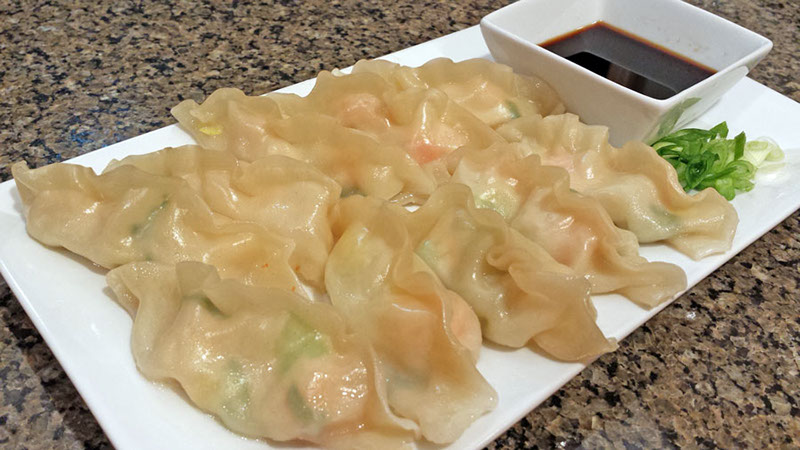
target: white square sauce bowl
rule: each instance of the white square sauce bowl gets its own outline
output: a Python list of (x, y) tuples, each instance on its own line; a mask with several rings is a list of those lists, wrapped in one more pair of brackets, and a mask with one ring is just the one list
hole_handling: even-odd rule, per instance
[[(557, 90), (569, 111), (578, 115), (584, 123), (609, 126), (611, 144), (620, 145), (630, 140), (640, 140), (649, 143), (698, 117), (754, 67), (772, 48), (771, 41), (747, 29), (679, 0), (523, 0), (487, 15), (481, 22), (481, 31), (494, 58), (521, 73), (538, 76)], [(580, 65), (541, 46), (599, 24), (621, 32), (650, 47), (664, 50), (678, 59), (707, 70), (707, 77), (689, 86), (669, 91), (647, 79), (641, 68), (650, 64), (650, 72), (662, 70), (648, 62), (649, 58), (636, 54), (625, 54), (615, 43), (595, 42), (595, 47), (605, 45), (600, 55), (612, 63), (606, 74), (598, 74)], [(655, 86), (656, 94), (647, 95), (619, 83)]]

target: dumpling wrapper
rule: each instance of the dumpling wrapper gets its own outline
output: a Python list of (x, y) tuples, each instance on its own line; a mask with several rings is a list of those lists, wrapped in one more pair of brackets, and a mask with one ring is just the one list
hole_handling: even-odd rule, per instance
[(465, 184), (471, 188), (477, 206), (491, 209), (499, 213), (512, 228), (543, 248), (557, 261), (586, 276), (592, 286), (592, 293), (618, 293), (644, 306), (651, 307), (674, 297), (676, 293), (686, 288), (686, 276), (678, 266), (661, 262), (649, 262), (638, 255), (639, 247), (635, 235), (614, 225), (608, 214), (597, 201), (569, 189), (569, 174), (560, 167), (542, 165), (537, 155), (522, 156), (525, 149), (511, 144), (503, 144), (480, 150), (467, 150), (460, 152), (458, 165), (452, 178), (453, 182)]
[[(383, 61), (359, 61), (351, 74), (321, 72), (311, 93), (306, 98), (282, 93), (250, 98), (237, 89), (219, 89), (200, 105), (189, 99), (172, 109), (172, 113), (185, 129), (204, 147), (227, 151), (246, 161), (252, 161), (268, 154), (280, 154), (311, 163), (341, 184), (345, 193), (355, 192), (395, 200), (403, 204), (421, 204), (436, 185), (447, 181), (449, 174), (442, 164), (442, 156), (462, 146), (484, 147), (503, 140), (491, 128), (521, 115), (561, 113), (564, 107), (555, 92), (541, 80), (514, 74), (509, 67), (481, 59), (456, 63), (445, 59), (437, 59), (415, 69)], [(355, 129), (375, 138), (381, 145), (369, 145), (351, 134)], [(337, 130), (318, 115), (328, 117), (351, 132)], [(345, 158), (343, 148), (351, 148), (358, 158)]]
[(370, 72), (345, 74), (322, 71), (318, 76), (314, 87), (306, 98), (281, 97), (277, 100), (284, 115), (290, 116), (312, 111), (332, 117), (341, 125), (368, 133), (380, 141), (398, 145), (439, 182), (445, 182), (450, 176), (442, 165), (442, 156), (466, 144), (483, 148), (504, 140), (489, 126), (447, 97), (445, 93), (436, 89), (412, 88), (401, 90), (377, 74)]
[(437, 274), (446, 287), (456, 292), (470, 304), (481, 321), (484, 336), (493, 342), (512, 347), (521, 347), (532, 341), (555, 358), (572, 361), (594, 356), (613, 350), (616, 344), (604, 336), (595, 323), (596, 312), (590, 300), (590, 285), (584, 277), (556, 261), (542, 248), (509, 227), (496, 211), (476, 208), (470, 188), (460, 184), (448, 184), (439, 188), (421, 208), (405, 217), (416, 252)]
[(311, 303), (288, 291), (250, 286), (231, 280), (221, 281), (214, 267), (194, 262), (180, 263), (176, 266), (149, 262), (138, 262), (116, 268), (108, 273), (107, 280), (118, 301), (134, 319), (131, 345), (136, 366), (147, 378), (157, 381), (176, 381), (195, 405), (219, 418), (230, 429), (247, 436), (286, 441), (301, 439), (333, 448), (410, 448), (417, 431), (415, 425), (392, 414), (386, 404), (383, 382), (377, 375), (374, 358), (369, 348), (346, 331), (345, 323), (334, 308), (325, 303)]
[(394, 412), (418, 423), (424, 437), (435, 443), (447, 443), (456, 440), (471, 423), (496, 405), (496, 393), (474, 366), (481, 343), (480, 323), (471, 309), (457, 294), (444, 288), (430, 269), (415, 255), (402, 219), (405, 211), (371, 198), (356, 196), (342, 200), (335, 213), (335, 232), (339, 237), (326, 266), (325, 282), (332, 303), (343, 315), (354, 330), (375, 348), (381, 371), (386, 380), (388, 403)]
[(288, 262), (294, 246), (291, 240), (282, 237), (255, 223), (235, 221), (212, 212), (201, 198), (184, 180), (150, 174), (130, 165), (124, 165), (97, 176), (91, 168), (65, 163), (54, 164), (31, 170), (22, 162), (11, 167), (23, 203), (28, 234), (45, 245), (64, 248), (108, 269), (136, 261), (153, 261), (167, 263), (186, 261), (199, 261), (217, 266), (224, 278), (234, 278), (248, 284), (277, 287), (299, 291), (300, 282)]
[(515, 74), (510, 67), (481, 58), (457, 62), (444, 58), (438, 58), (430, 61), (416, 68), (406, 67), (382, 60), (364, 60), (357, 62), (353, 69), (353, 73), (368, 72), (376, 73), (393, 83), (401, 90), (412, 88), (435, 89), (442, 91), (453, 101), (493, 128), (520, 116), (560, 114), (565, 111), (565, 107), (555, 91), (541, 79)]
[(296, 151), (290, 143), (274, 138), (270, 132), (270, 125), (284, 117), (277, 103), (269, 96), (248, 96), (238, 89), (232, 88), (224, 88), (214, 91), (201, 105), (192, 100), (185, 100), (172, 108), (171, 113), (185, 130), (204, 148), (229, 152), (241, 160), (253, 161), (267, 155), (276, 154), (292, 156)]
[(194, 146), (168, 148), (152, 153), (127, 157), (120, 161), (113, 161), (105, 170), (111, 170), (122, 165), (131, 165), (154, 175), (177, 177), (186, 180), (193, 189), (200, 194), (211, 210), (235, 220), (255, 222), (293, 241), (295, 246), (289, 260), (290, 266), (309, 284), (321, 289), (325, 262), (333, 244), (328, 217), (331, 209), (340, 196), (341, 188), (336, 182), (308, 164), (284, 156), (270, 155), (250, 163), (238, 160), (230, 153)]
[(499, 128), (498, 132), (510, 142), (520, 142), (541, 158), (542, 164), (562, 167), (569, 172), (571, 188), (600, 202), (618, 227), (632, 231), (641, 243), (663, 242), (695, 259), (727, 251), (730, 247), (739, 219), (734, 207), (712, 188), (692, 195), (686, 193), (678, 181), (675, 169), (650, 147), (640, 142), (629, 142), (621, 148), (615, 148), (608, 143), (608, 128), (600, 126), (589, 126), (581, 123), (575, 114), (544, 117), (530, 116), (517, 119)]
[(314, 112), (304, 111), (289, 115), (282, 113), (278, 101), (269, 96), (249, 97), (236, 89), (222, 89), (214, 92), (201, 106), (191, 100), (186, 100), (173, 108), (172, 113), (180, 123), (203, 147), (230, 152), (241, 160), (252, 162), (269, 155), (282, 155), (308, 163), (332, 178), (341, 185), (345, 194), (360, 193), (390, 200), (398, 195), (414, 198), (426, 198), (435, 187), (434, 178), (397, 145), (381, 142), (368, 133), (342, 126), (335, 118)]

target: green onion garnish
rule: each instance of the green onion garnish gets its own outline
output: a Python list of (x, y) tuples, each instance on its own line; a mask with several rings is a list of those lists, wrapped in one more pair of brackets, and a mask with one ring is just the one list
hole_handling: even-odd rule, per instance
[(759, 140), (746, 142), (745, 132), (740, 133), (732, 139), (727, 139), (728, 129), (725, 121), (708, 130), (691, 128), (680, 130), (659, 139), (652, 144), (653, 148), (676, 169), (679, 181), (686, 191), (701, 190), (710, 187), (715, 189), (728, 200), (733, 200), (737, 191), (750, 191), (753, 187), (753, 178), (758, 167), (765, 161), (775, 161), (783, 158), (782, 149), (772, 142)]

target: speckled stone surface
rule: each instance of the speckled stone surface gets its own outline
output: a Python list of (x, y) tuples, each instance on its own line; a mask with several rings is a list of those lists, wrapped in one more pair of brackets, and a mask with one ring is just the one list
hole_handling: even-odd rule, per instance
[[(201, 99), (219, 87), (237, 86), (249, 93), (262, 93), (312, 77), (319, 69), (348, 66), (357, 60), (389, 53), (478, 23), (480, 17), (508, 2), (504, 1), (443, 2), (402, 0), (386, 1), (239, 2), (160, 2), (18, 1), (0, 0), (0, 177), (9, 179), (9, 163), (23, 158), (35, 166), (70, 158), (172, 123), (168, 108), (185, 98)], [(618, 351), (601, 358), (491, 445), (491, 449), (521, 448), (771, 447), (800, 448), (800, 216), (797, 212), (623, 341)], [(0, 448), (105, 448), (111, 445), (5, 283), (0, 283)], [(776, 47), (750, 76), (795, 100), (800, 98), (800, 3), (795, 0), (690, 0), (700, 6), (771, 38)]]

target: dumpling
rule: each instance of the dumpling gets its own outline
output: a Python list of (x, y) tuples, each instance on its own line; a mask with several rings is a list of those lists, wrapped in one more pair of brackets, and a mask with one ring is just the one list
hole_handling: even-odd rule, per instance
[(545, 117), (531, 116), (517, 119), (499, 128), (498, 132), (511, 142), (521, 142), (542, 159), (542, 164), (562, 167), (570, 173), (570, 188), (599, 201), (609, 214), (617, 226), (632, 231), (641, 243), (663, 242), (695, 259), (730, 249), (738, 220), (734, 207), (714, 190), (710, 188), (693, 195), (685, 193), (678, 181), (675, 170), (650, 147), (640, 142), (630, 142), (621, 148), (615, 148), (608, 143), (608, 131), (605, 127), (584, 125), (572, 114)]
[(482, 148), (505, 140), (479, 119), (455, 103), (443, 92), (435, 89), (417, 88), (399, 90), (379, 75), (369, 72), (335, 75), (330, 72), (322, 71), (318, 76), (314, 87), (308, 96), (303, 99), (301, 108), (294, 110), (288, 107), (281, 107), (289, 115), (300, 113), (308, 109), (336, 118), (341, 125), (369, 133), (381, 140), (398, 144), (420, 164), (424, 165), (458, 148), (468, 144)]
[(131, 344), (136, 365), (145, 376), (156, 381), (176, 381), (198, 407), (215, 415), (229, 428), (244, 435), (285, 441), (300, 439), (335, 448), (409, 448), (417, 431), (414, 423), (397, 417), (387, 408), (382, 380), (378, 377), (371, 350), (357, 338), (346, 333), (345, 323), (334, 308), (325, 303), (311, 303), (288, 291), (249, 286), (234, 280), (221, 281), (213, 267), (195, 262), (180, 262), (177, 266), (138, 261), (108, 272), (107, 280), (118, 301), (134, 318)]
[(214, 91), (200, 106), (194, 100), (184, 100), (170, 111), (185, 130), (204, 148), (229, 152), (241, 160), (252, 161), (271, 154), (294, 155), (294, 150), (289, 143), (273, 138), (269, 132), (271, 124), (283, 117), (277, 103), (268, 96), (247, 96), (241, 90), (232, 88), (224, 88)]
[(541, 79), (516, 74), (507, 66), (484, 59), (472, 59), (456, 63), (444, 57), (430, 61), (417, 68), (406, 67), (380, 60), (360, 61), (353, 67), (353, 73), (366, 72), (377, 73), (397, 85), (400, 89), (417, 88), (427, 89), (432, 88), (442, 91), (453, 101), (469, 111), (491, 127), (496, 127), (517, 117), (537, 114), (541, 115), (558, 114), (565, 112), (564, 105), (554, 90)]
[(426, 198), (435, 186), (435, 179), (402, 149), (395, 145), (381, 142), (368, 133), (342, 126), (335, 118), (314, 112), (295, 112), (284, 117), (277, 102), (268, 96), (260, 97), (247, 97), (239, 90), (228, 89), (215, 91), (201, 106), (188, 99), (172, 109), (173, 114), (184, 128), (205, 148), (230, 152), (241, 160), (251, 162), (270, 155), (282, 155), (308, 163), (332, 178), (341, 185), (345, 194), (362, 193), (388, 199), (401, 195), (405, 198)]
[(344, 195), (359, 193), (389, 200), (402, 195), (412, 198), (426, 198), (435, 187), (435, 179), (400, 147), (387, 142), (382, 142), (368, 133), (342, 126), (330, 117), (318, 114), (297, 115), (276, 123), (273, 129), (277, 138), (293, 143), (300, 151), (300, 155), (294, 157), (312, 164), (342, 185)]
[(187, 182), (190, 188), (199, 193), (203, 193), (207, 174), (216, 172), (235, 173), (246, 163), (239, 160), (232, 154), (222, 151), (208, 149), (197, 145), (187, 145), (175, 148), (169, 147), (156, 151), (139, 155), (132, 155), (119, 160), (114, 159), (104, 168), (103, 173), (112, 171), (123, 165), (133, 166), (147, 173), (164, 177), (173, 177), (182, 179)]
[(477, 418), (495, 406), (496, 394), (474, 366), (481, 340), (480, 325), (475, 315), (458, 295), (444, 288), (430, 269), (415, 255), (402, 219), (406, 212), (371, 198), (355, 196), (343, 200), (337, 207), (334, 227), (339, 237), (326, 265), (325, 282), (332, 303), (358, 333), (374, 347), (386, 383), (389, 405), (397, 414), (418, 423), (424, 437), (435, 443), (453, 442)]
[(648, 262), (637, 254), (639, 247), (635, 235), (615, 226), (606, 212), (597, 201), (570, 190), (568, 173), (559, 167), (541, 165), (538, 155), (523, 156), (524, 148), (510, 144), (503, 144), (480, 150), (463, 151), (451, 181), (470, 186), (477, 206), (497, 211), (512, 228), (543, 248), (557, 261), (586, 276), (592, 286), (592, 293), (617, 292), (640, 304), (650, 307), (671, 298), (678, 292), (686, 288), (686, 276), (680, 268), (671, 264), (659, 262)]
[(398, 90), (379, 76), (370, 73), (354, 75), (321, 71), (316, 77), (314, 87), (306, 97), (292, 97), (288, 96), (274, 97), (272, 93), (266, 96), (276, 102), (285, 118), (314, 112), (336, 118), (338, 123), (342, 126), (381, 135), (390, 126), (391, 114), (386, 104), (386, 97)]
[(181, 261), (200, 261), (216, 266), (224, 278), (234, 278), (246, 283), (301, 291), (299, 281), (288, 262), (294, 246), (292, 242), (255, 223), (235, 221), (212, 212), (199, 196), (181, 179), (150, 174), (130, 165), (123, 165), (98, 176), (88, 167), (61, 163), (30, 170), (23, 162), (11, 167), (24, 207), (28, 233), (44, 245), (63, 247), (108, 269), (131, 262), (146, 261), (173, 263)]
[(456, 292), (471, 305), (483, 325), (483, 334), (487, 339), (506, 346), (521, 347), (532, 341), (549, 354), (563, 360), (576, 360), (614, 350), (615, 344), (604, 337), (595, 322), (596, 313), (589, 298), (590, 286), (584, 277), (556, 261), (543, 249), (507, 226), (501, 215), (494, 211), (476, 208), (470, 188), (460, 184), (448, 184), (439, 188), (422, 207), (405, 218), (416, 252), (437, 274), (446, 287)]
[(194, 146), (176, 147), (142, 155), (131, 156), (110, 164), (107, 171), (123, 165), (132, 165), (154, 175), (178, 177), (186, 180), (214, 212), (239, 221), (251, 221), (292, 240), (296, 244), (288, 262), (304, 280), (317, 287), (321, 287), (324, 265), (333, 243), (328, 217), (333, 204), (339, 200), (341, 188), (336, 182), (308, 164), (284, 156), (270, 155), (250, 163), (239, 161), (230, 153)]

